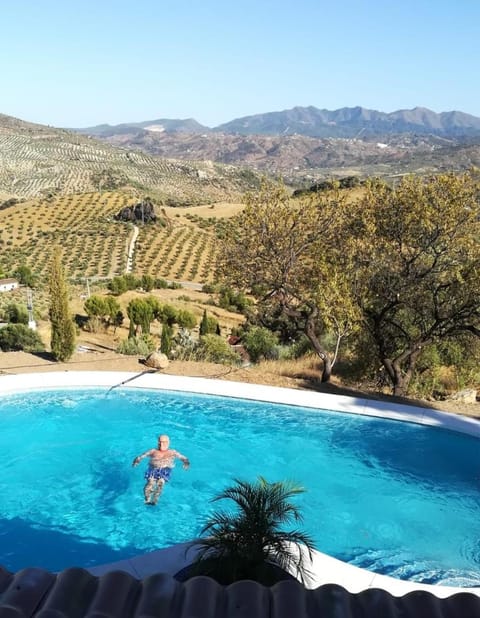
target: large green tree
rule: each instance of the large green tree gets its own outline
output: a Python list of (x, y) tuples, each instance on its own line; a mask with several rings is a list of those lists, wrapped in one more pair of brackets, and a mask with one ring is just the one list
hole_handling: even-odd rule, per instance
[(51, 350), (52, 354), (57, 361), (67, 361), (72, 355), (75, 348), (75, 326), (69, 308), (69, 294), (67, 282), (61, 260), (61, 252), (59, 248), (55, 248), (53, 258), (51, 264), (49, 282), (49, 293), (50, 297), (49, 314), (51, 325)]
[(129, 337), (137, 336), (140, 328), (142, 333), (146, 335), (150, 333), (150, 327), (154, 317), (154, 309), (151, 302), (146, 299), (138, 298), (134, 298), (129, 303), (127, 307), (127, 313), (130, 323)]
[(364, 324), (373, 343), (372, 350), (376, 352), (393, 386), (394, 395), (405, 395), (421, 352), (425, 347), (443, 340), (454, 339), (466, 332), (480, 336), (480, 215), (478, 187), (470, 174), (460, 175), (447, 174), (427, 179), (416, 177), (405, 178), (394, 188), (379, 180), (368, 183), (363, 198), (351, 207), (346, 223), (351, 237), (345, 248), (356, 262), (354, 292), (363, 316)]
[(344, 200), (337, 190), (292, 201), (284, 186), (265, 183), (259, 193), (247, 195), (245, 208), (227, 230), (221, 244), (218, 265), (219, 276), (234, 289), (248, 291), (256, 297), (258, 311), (277, 312), (288, 316), (296, 331), (305, 334), (315, 352), (323, 362), (322, 381), (329, 381), (336, 353), (323, 345), (321, 336), (326, 330), (336, 333), (338, 343), (351, 329), (355, 321), (355, 309), (351, 302), (349, 276), (352, 271), (348, 263), (348, 255), (343, 250), (341, 239)]
[[(122, 313), (120, 305), (114, 297), (110, 296), (102, 297), (97, 295), (93, 295), (85, 300), (84, 307), (89, 318), (95, 317), (98, 318), (104, 322), (107, 328), (112, 324), (116, 327), (118, 324), (120, 314)], [(121, 322), (123, 321), (123, 313)]]

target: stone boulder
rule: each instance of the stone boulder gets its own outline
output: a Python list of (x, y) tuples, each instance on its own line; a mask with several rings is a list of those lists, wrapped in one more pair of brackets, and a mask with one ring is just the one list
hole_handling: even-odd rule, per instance
[(468, 404), (469, 403), (476, 403), (477, 397), (477, 391), (474, 389), (464, 389), (451, 395), (448, 399), (455, 401)]
[(162, 353), (158, 352), (152, 352), (145, 360), (144, 364), (149, 367), (156, 369), (164, 369), (168, 366), (170, 361), (166, 355)]

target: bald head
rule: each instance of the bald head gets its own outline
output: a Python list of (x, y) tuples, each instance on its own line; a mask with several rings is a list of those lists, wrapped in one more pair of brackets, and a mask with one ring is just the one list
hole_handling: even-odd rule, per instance
[(170, 441), (168, 436), (164, 434), (163, 434), (158, 437), (158, 446), (159, 450), (168, 450)]

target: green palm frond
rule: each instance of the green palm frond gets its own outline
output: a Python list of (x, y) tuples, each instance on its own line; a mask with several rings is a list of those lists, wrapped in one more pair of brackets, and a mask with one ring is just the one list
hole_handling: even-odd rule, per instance
[(268, 482), (264, 477), (259, 477), (257, 482), (253, 483), (238, 479), (233, 480), (235, 484), (223, 490), (211, 501), (230, 500), (235, 508), (231, 511), (218, 511), (209, 516), (201, 532), (202, 537), (191, 544), (197, 546), (198, 552), (193, 572), (208, 575), (224, 583), (230, 583), (239, 579), (252, 579), (263, 582), (267, 576), (269, 563), (273, 563), (288, 573), (296, 573), (302, 582), (308, 574), (305, 564), (305, 554), (300, 548), (304, 545), (311, 560), (314, 547), (313, 539), (309, 535), (297, 530), (285, 531), (284, 526), (292, 522), (302, 522), (302, 516), (298, 507), (291, 502), (292, 498), (304, 492), (304, 488), (292, 481)]

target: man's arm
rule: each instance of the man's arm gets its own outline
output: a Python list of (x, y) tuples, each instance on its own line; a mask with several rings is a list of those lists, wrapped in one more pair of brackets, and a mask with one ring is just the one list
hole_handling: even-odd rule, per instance
[(188, 458), (177, 451), (175, 451), (175, 457), (176, 457), (182, 461), (184, 470), (185, 469), (188, 469), (190, 465), (190, 462)]
[(149, 449), (149, 450), (138, 456), (133, 459), (132, 465), (133, 467), (137, 466), (142, 459), (150, 455), (154, 449)]

